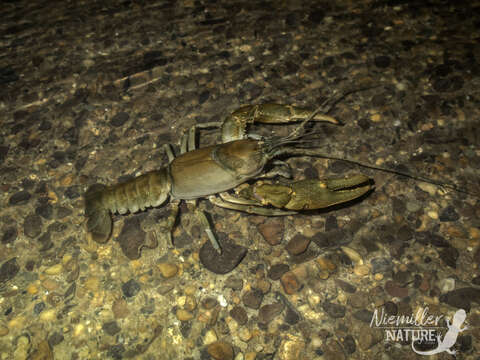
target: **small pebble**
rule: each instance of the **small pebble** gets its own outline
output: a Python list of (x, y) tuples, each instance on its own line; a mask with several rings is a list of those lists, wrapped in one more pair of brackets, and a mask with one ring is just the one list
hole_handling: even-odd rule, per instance
[(220, 306), (223, 307), (227, 307), (228, 305), (228, 303), (226, 299), (223, 294), (220, 294), (217, 298), (217, 300)]
[(35, 284), (31, 283), (33, 284), (29, 284), (27, 288), (27, 292), (31, 295), (34, 295), (38, 293), (38, 288)]
[(248, 291), (243, 295), (242, 300), (245, 306), (246, 306), (253, 309), (258, 309), (260, 306), (262, 302), (263, 298), (263, 292), (257, 289), (253, 289), (249, 291)]
[(346, 311), (346, 307), (340, 304), (333, 303), (329, 301), (327, 301), (323, 303), (322, 307), (325, 312), (330, 316), (333, 318), (343, 318), (345, 315)]
[(285, 322), (290, 325), (294, 325), (298, 323), (301, 319), (300, 315), (295, 311), (292, 307), (288, 306), (286, 311), (285, 318)]
[(447, 293), (443, 294), (439, 298), (441, 302), (446, 303), (454, 307), (463, 309), (467, 312), (469, 312), (471, 307), (471, 302), (473, 301), (478, 303), (480, 296), (480, 289), (471, 287), (463, 287), (465, 288), (460, 288)]
[(420, 202), (416, 201), (407, 201), (406, 204), (406, 208), (408, 211), (409, 212), (416, 212), (422, 208), (422, 206)]
[(197, 303), (195, 297), (191, 296), (192, 295), (187, 295), (185, 300), (184, 309), (188, 311), (192, 311), (196, 309)]
[(372, 269), (372, 273), (374, 274), (381, 273), (386, 273), (392, 271), (393, 267), (393, 265), (392, 261), (388, 258), (382, 257), (378, 257), (380, 258), (375, 258), (371, 260)]
[(174, 276), (178, 273), (178, 266), (174, 264), (168, 263), (161, 263), (157, 265), (160, 271), (162, 276), (165, 278), (170, 278)]
[(140, 285), (134, 280), (132, 279), (122, 285), (122, 291), (125, 297), (134, 297), (140, 290)]
[(301, 358), (301, 354), (305, 347), (305, 341), (299, 337), (289, 336), (289, 338), (283, 340), (279, 347), (278, 354), (278, 360), (295, 360)]
[(343, 340), (343, 346), (347, 354), (353, 354), (356, 350), (356, 345), (354, 337), (352, 335), (348, 334)]
[(281, 263), (279, 264), (272, 265), (268, 272), (268, 277), (273, 280), (278, 280), (285, 272), (289, 271), (289, 266), (286, 264)]
[(459, 256), (459, 252), (456, 248), (452, 247), (446, 247), (440, 251), (439, 255), (443, 263), (455, 269), (457, 266), (457, 260)]
[(432, 184), (424, 182), (420, 182), (416, 184), (419, 188), (426, 192), (431, 196), (435, 196), (435, 195), (437, 191), (437, 185)]
[(358, 276), (365, 276), (369, 274), (370, 270), (370, 268), (366, 265), (357, 265), (359, 266), (355, 266), (353, 272)]
[(74, 337), (79, 337), (83, 335), (86, 329), (84, 324), (82, 323), (78, 323), (74, 328), (73, 333)]
[(232, 308), (229, 313), (232, 318), (236, 320), (239, 325), (244, 325), (246, 324), (248, 320), (248, 316), (246, 311), (243, 307), (239, 306), (236, 306)]
[(35, 349), (31, 355), (30, 354), (29, 360), (54, 360), (54, 357), (48, 341), (44, 340), (39, 343), (37, 349)]
[(345, 246), (341, 246), (342, 251), (343, 251), (354, 264), (362, 265), (363, 263), (363, 259), (361, 255), (355, 250), (349, 247)]
[(344, 352), (344, 350), (339, 343), (339, 342), (334, 339), (329, 339), (325, 347), (325, 352), (323, 357), (327, 360), (345, 360), (346, 358)]
[(38, 302), (40, 303), (36, 303), (33, 310), (34, 314), (38, 315), (39, 314), (44, 310), (46, 306), (44, 302)]
[(6, 244), (10, 244), (14, 242), (17, 238), (18, 234), (17, 228), (15, 227), (10, 227), (6, 229), (5, 230), (1, 239), (1, 243)]
[(11, 258), (13, 259), (8, 260), (1, 265), (0, 270), (0, 284), (8, 281), (12, 279), (16, 276), (20, 269), (16, 261), (16, 258)]
[(204, 345), (208, 345), (218, 340), (217, 336), (214, 329), (209, 329), (206, 333), (204, 337), (203, 343)]
[(404, 298), (404, 297), (408, 296), (408, 288), (404, 287), (402, 287), (393, 281), (387, 281), (385, 284), (385, 291), (390, 295), (394, 297)]
[(23, 336), (19, 336), (16, 340), (16, 345), (15, 350), (13, 354), (13, 357), (15, 360), (20, 359), (27, 359), (27, 354), (31, 345), (30, 340), (26, 335), (21, 335)]
[(203, 299), (201, 303), (202, 308), (207, 309), (213, 309), (217, 304), (218, 306), (218, 302), (216, 299), (209, 297), (204, 299)]
[(332, 261), (327, 258), (323, 257), (320, 257), (316, 259), (316, 261), (321, 269), (330, 272), (332, 272), (336, 270), (336, 266)]
[(190, 321), (194, 317), (192, 313), (186, 310), (182, 309), (177, 309), (176, 314), (177, 319), (181, 321)]
[(469, 231), (469, 237), (473, 239), (480, 239), (480, 228), (470, 227), (468, 231)]
[(311, 241), (311, 238), (307, 238), (306, 236), (299, 234), (297, 234), (289, 241), (285, 248), (288, 251), (290, 255), (298, 255), (306, 251)]
[(9, 330), (7, 326), (3, 324), (0, 324), (0, 337), (5, 336), (9, 333)]
[(17, 330), (23, 328), (25, 324), (26, 320), (24, 316), (19, 316), (12, 319), (8, 322), (8, 328), (11, 329), (15, 329)]
[(353, 316), (357, 319), (361, 321), (366, 323), (370, 323), (372, 320), (374, 313), (366, 309), (362, 309), (353, 313)]
[(455, 288), (455, 279), (453, 278), (445, 278), (440, 280), (438, 285), (440, 289), (441, 293), (446, 293), (454, 290)]
[(42, 219), (39, 215), (33, 214), (29, 215), (25, 218), (23, 228), (24, 226), (24, 234), (30, 238), (34, 238), (41, 234), (42, 226)]
[(216, 360), (233, 360), (233, 347), (228, 343), (221, 341), (217, 341), (207, 346), (207, 351), (210, 356), (211, 356)]
[(50, 292), (47, 297), (47, 303), (54, 307), (55, 307), (63, 301), (63, 296), (55, 292)]
[(258, 315), (258, 319), (259, 323), (266, 324), (270, 322), (283, 311), (284, 307), (285, 307), (283, 303), (277, 302), (278, 303), (269, 304), (262, 306), (259, 310)]
[(52, 218), (53, 212), (53, 208), (51, 204), (47, 203), (43, 203), (36, 207), (35, 212), (38, 215), (42, 217), (47, 220), (53, 219)]
[(353, 285), (345, 281), (340, 279), (336, 279), (335, 282), (342, 290), (348, 293), (350, 293), (352, 294), (356, 292), (356, 287)]
[(56, 331), (48, 337), (48, 342), (51, 346), (55, 346), (61, 343), (64, 339), (64, 337), (60, 332)]
[(454, 206), (452, 205), (449, 206), (442, 210), (438, 218), (442, 222), (447, 222), (456, 221), (460, 218), (458, 213), (456, 211)]
[(284, 231), (284, 223), (283, 219), (279, 218), (274, 218), (272, 219), (268, 219), (262, 224), (258, 225), (258, 229), (261, 234), (266, 241), (268, 243), (273, 246), (277, 245), (282, 242)]
[(281, 279), (280, 280), (285, 293), (291, 295), (297, 292), (301, 289), (302, 285), (294, 274), (290, 271), (282, 275)]
[(63, 265), (59, 263), (54, 265), (53, 265), (49, 267), (45, 270), (45, 274), (50, 275), (57, 275), (61, 273), (63, 268), (62, 266)]
[(102, 326), (103, 331), (107, 334), (111, 336), (113, 336), (120, 332), (121, 330), (116, 321), (111, 321), (104, 323)]
[(240, 278), (239, 278), (232, 275), (227, 278), (227, 279), (224, 286), (227, 288), (232, 288), (230, 289), (238, 291), (242, 290), (243, 286), (243, 280)]
[(253, 335), (251, 331), (246, 327), (242, 327), (238, 332), (239, 339), (245, 342), (247, 342), (251, 340)]
[(11, 196), (9, 200), (9, 205), (22, 205), (28, 202), (28, 201), (31, 197), (31, 194), (27, 191), (23, 191), (20, 191)]
[(85, 288), (89, 290), (94, 293), (98, 291), (100, 286), (100, 279), (96, 276), (90, 276), (85, 280), (84, 284)]
[(353, 294), (348, 298), (348, 302), (352, 307), (359, 308), (363, 308), (368, 306), (370, 300), (369, 299), (369, 294), (363, 291), (357, 291), (357, 292)]
[(383, 336), (384, 332), (371, 328), (367, 326), (363, 326), (357, 337), (357, 341), (359, 345), (360, 349), (365, 350), (363, 351), (367, 350), (372, 347), (383, 339)]
[(128, 305), (126, 301), (123, 299), (119, 299), (115, 300), (112, 306), (112, 310), (115, 318), (117, 319), (121, 319), (127, 317), (129, 313)]
[(51, 322), (55, 320), (56, 318), (56, 310), (52, 308), (53, 309), (49, 309), (42, 312), (39, 317), (40, 319), (41, 320), (45, 322)]
[(263, 279), (259, 280), (255, 283), (255, 288), (259, 289), (264, 294), (268, 293), (270, 290), (271, 286), (270, 282), (267, 281)]
[(329, 272), (325, 270), (321, 270), (318, 274), (318, 278), (322, 280), (326, 280), (330, 277), (330, 273)]

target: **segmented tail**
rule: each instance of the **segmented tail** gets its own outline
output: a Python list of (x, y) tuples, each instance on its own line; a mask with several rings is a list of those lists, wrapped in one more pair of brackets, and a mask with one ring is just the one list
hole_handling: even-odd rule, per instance
[(99, 243), (104, 243), (108, 241), (112, 231), (112, 218), (109, 209), (105, 207), (102, 201), (103, 193), (106, 187), (105, 185), (95, 184), (89, 187), (85, 195), (85, 215), (87, 219), (87, 230), (92, 236), (93, 240)]

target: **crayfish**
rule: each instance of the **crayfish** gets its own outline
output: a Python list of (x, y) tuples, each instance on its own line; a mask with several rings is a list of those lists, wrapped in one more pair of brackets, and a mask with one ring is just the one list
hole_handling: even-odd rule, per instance
[[(357, 199), (372, 190), (372, 182), (366, 175), (358, 174), (347, 178), (322, 180), (312, 179), (279, 183), (261, 181), (246, 183), (261, 178), (271, 178), (277, 175), (288, 176), (288, 165), (277, 158), (291, 154), (302, 154), (303, 149), (295, 145), (308, 143), (305, 138), (315, 133), (305, 131), (305, 124), (310, 121), (323, 121), (339, 125), (339, 121), (328, 115), (333, 105), (326, 111), (327, 101), (320, 108), (314, 111), (289, 105), (267, 104), (243, 106), (234, 112), (222, 122), (212, 122), (197, 125), (184, 134), (181, 143), (181, 155), (175, 158), (169, 146), (164, 146), (170, 163), (161, 169), (147, 173), (127, 182), (111, 186), (95, 184), (88, 189), (85, 196), (85, 213), (87, 220), (87, 230), (96, 242), (105, 243), (112, 234), (112, 213), (124, 214), (128, 212), (133, 213), (162, 205), (169, 199), (173, 209), (168, 221), (170, 233), (176, 218), (180, 201), (204, 198), (221, 207), (268, 216), (292, 215), (302, 210), (323, 208)], [(301, 122), (289, 136), (266, 138), (247, 133), (247, 126), (253, 122), (276, 124)], [(198, 127), (220, 127), (222, 143), (197, 149), (195, 147), (195, 134)], [(198, 210), (199, 219), (215, 249), (221, 254), (222, 249), (215, 237), (203, 212)], [(227, 192), (245, 183), (243, 188), (233, 196)], [(274, 165), (270, 171), (265, 172), (266, 164)]]

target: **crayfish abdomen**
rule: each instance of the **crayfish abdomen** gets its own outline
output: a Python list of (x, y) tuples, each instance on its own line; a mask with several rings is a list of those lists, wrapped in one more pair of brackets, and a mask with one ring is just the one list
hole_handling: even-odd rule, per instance
[(109, 187), (98, 184), (92, 185), (87, 191), (85, 197), (85, 212), (87, 219), (87, 230), (91, 233), (94, 240), (100, 243), (105, 243), (109, 239), (112, 229), (112, 224), (111, 213), (115, 213), (124, 214), (128, 212), (134, 213), (140, 210), (142, 211), (149, 207), (155, 207), (160, 205), (166, 201), (170, 193), (171, 185), (168, 173), (168, 168), (165, 167), (159, 170), (150, 172), (126, 182)]

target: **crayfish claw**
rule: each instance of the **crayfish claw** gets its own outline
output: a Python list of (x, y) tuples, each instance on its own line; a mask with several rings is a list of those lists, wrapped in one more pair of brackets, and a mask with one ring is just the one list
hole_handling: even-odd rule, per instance
[(362, 174), (358, 174), (351, 177), (336, 179), (319, 180), (317, 179), (309, 179), (283, 184), (278, 184), (266, 183), (253, 185), (252, 194), (259, 203), (271, 205), (275, 207), (291, 210), (309, 210), (325, 208), (338, 204), (345, 203), (358, 198), (370, 191), (373, 187), (368, 177)]

